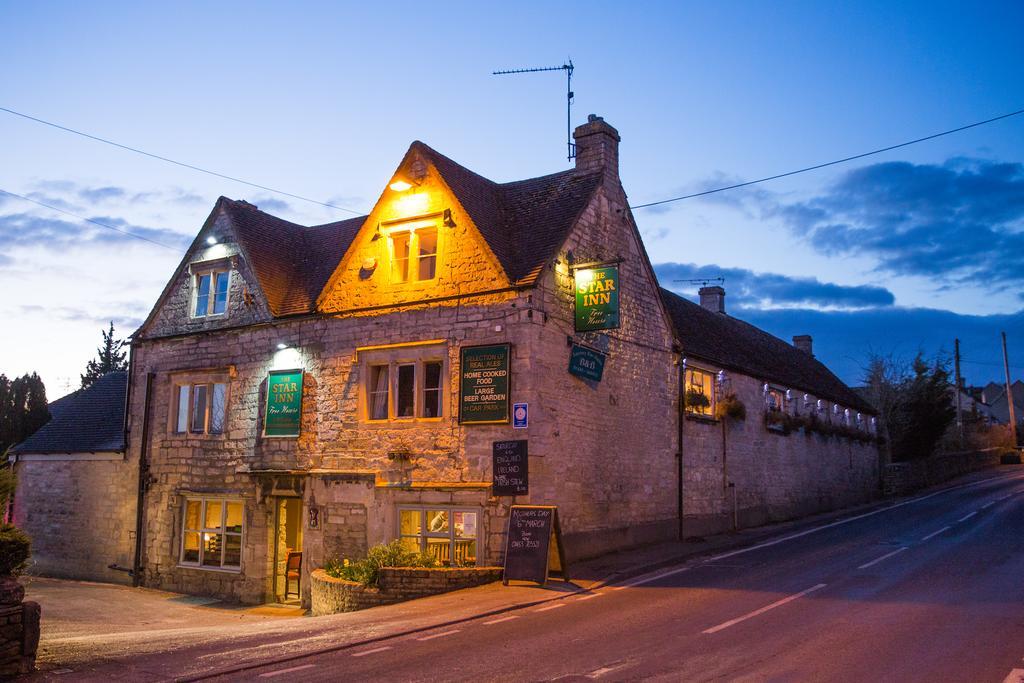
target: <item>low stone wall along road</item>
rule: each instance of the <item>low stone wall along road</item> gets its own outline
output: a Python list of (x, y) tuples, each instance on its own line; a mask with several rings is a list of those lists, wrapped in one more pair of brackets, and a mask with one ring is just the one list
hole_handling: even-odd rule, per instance
[(255, 680), (301, 676), (303, 681), (370, 680), (437, 681), (627, 680), (948, 681), (1004, 681), (1024, 668), (1024, 580), (1024, 477), (1019, 467), (992, 478), (933, 493), (899, 504), (642, 576), (549, 603), (234, 673), (218, 680)]

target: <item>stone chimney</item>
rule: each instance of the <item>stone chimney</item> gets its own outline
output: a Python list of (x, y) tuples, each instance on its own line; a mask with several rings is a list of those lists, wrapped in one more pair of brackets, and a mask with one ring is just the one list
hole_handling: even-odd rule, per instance
[(725, 313), (725, 290), (720, 286), (706, 286), (699, 289), (700, 304), (703, 308), (716, 313)]
[(590, 114), (587, 123), (576, 128), (573, 134), (576, 147), (576, 153), (575, 162), (577, 171), (586, 172), (605, 170), (614, 178), (618, 179), (618, 145), (621, 140), (617, 130), (604, 121), (601, 117)]
[(813, 357), (812, 344), (812, 337), (809, 335), (798, 335), (793, 337), (793, 345), (798, 349), (805, 352)]

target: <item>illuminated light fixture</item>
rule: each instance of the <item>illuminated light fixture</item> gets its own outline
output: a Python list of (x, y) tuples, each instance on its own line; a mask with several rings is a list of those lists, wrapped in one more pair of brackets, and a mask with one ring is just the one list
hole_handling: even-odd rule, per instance
[(277, 344), (276, 348), (279, 350), (283, 350), (288, 348), (288, 344), (282, 342)]
[(403, 180), (395, 178), (389, 185), (390, 189), (396, 192), (404, 192), (412, 188), (411, 184)]
[(575, 280), (577, 285), (586, 285), (592, 282), (594, 278), (594, 270), (590, 269), (579, 269), (575, 271)]
[(206, 243), (209, 245), (215, 245), (219, 242), (218, 241), (216, 237), (212, 235), (211, 235), (206, 238)]

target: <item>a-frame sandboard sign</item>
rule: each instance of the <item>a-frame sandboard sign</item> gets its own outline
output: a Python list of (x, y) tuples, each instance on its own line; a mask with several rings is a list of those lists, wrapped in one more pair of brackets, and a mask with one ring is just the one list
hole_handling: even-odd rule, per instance
[(556, 506), (526, 505), (512, 505), (507, 532), (503, 581), (506, 586), (510, 580), (530, 581), (545, 585), (550, 572), (558, 572), (563, 580), (569, 581), (560, 530)]

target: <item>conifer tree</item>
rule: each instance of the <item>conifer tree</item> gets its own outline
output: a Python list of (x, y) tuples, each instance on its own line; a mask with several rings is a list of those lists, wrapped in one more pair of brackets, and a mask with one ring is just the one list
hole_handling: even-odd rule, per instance
[(102, 331), (103, 342), (101, 346), (97, 348), (97, 358), (88, 361), (85, 373), (81, 375), (81, 388), (86, 388), (107, 373), (127, 370), (127, 352), (122, 350), (125, 340), (118, 340), (114, 338), (114, 325), (111, 321), (108, 331)]

